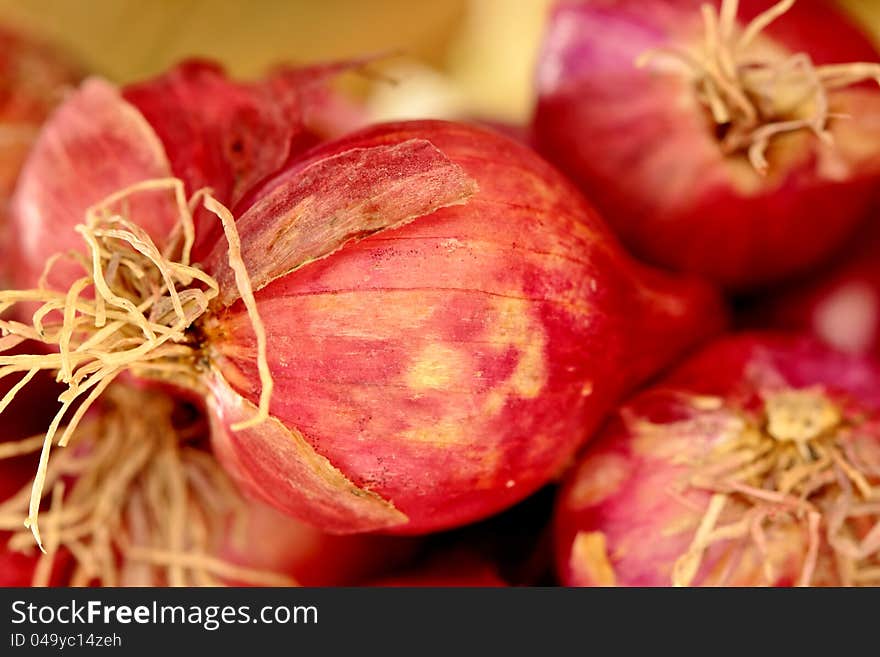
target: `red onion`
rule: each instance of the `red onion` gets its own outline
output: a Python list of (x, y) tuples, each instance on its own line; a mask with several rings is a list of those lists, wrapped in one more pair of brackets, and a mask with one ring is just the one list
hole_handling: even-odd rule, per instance
[(0, 223), (0, 247), (5, 249), (7, 204), (21, 167), (41, 125), (52, 109), (61, 99), (66, 87), (75, 83), (82, 77), (79, 70), (67, 57), (46, 45), (12, 30), (0, 28)]
[(809, 339), (782, 335), (743, 334), (717, 340), (670, 375), (626, 404), (572, 472), (560, 494), (556, 516), (558, 570), (563, 583), (570, 585), (848, 585), (877, 585), (880, 562), (880, 415), (880, 368), (868, 360), (835, 352)]
[[(848, 86), (878, 76), (877, 54), (866, 37), (826, 2), (750, 0), (706, 3), (702, 0), (622, 0), (613, 3), (590, 1), (560, 3), (553, 11), (538, 70), (539, 100), (533, 125), (539, 148), (574, 178), (631, 248), (647, 260), (680, 270), (702, 273), (734, 289), (756, 286), (804, 271), (834, 252), (863, 218), (877, 183), (880, 160), (880, 91), (865, 85)], [(839, 65), (864, 60), (872, 64)]]
[[(285, 511), (337, 533), (383, 529), (414, 533), (461, 525), (506, 507), (540, 487), (557, 473), (620, 392), (657, 369), (697, 336), (718, 325), (716, 305), (704, 288), (637, 268), (618, 248), (595, 215), (553, 170), (523, 147), (493, 133), (437, 121), (382, 125), (326, 146), (270, 181), (236, 223), (268, 337), (270, 370), (276, 385), (269, 423), (234, 432), (229, 426), (251, 415), (260, 390), (253, 335), (244, 303), (235, 303), (203, 320), (205, 352), (221, 377), (211, 380), (215, 446), (222, 460), (248, 490)], [(338, 241), (316, 248), (309, 226), (328, 215), (346, 221), (366, 203), (365, 231), (372, 232), (373, 213), (389, 224), (407, 224), (336, 251)], [(205, 263), (224, 290), (233, 290), (222, 243)], [(385, 182), (372, 173), (428, 166), (429, 173)], [(467, 203), (432, 210), (473, 193)], [(232, 304), (236, 295), (220, 293), (223, 304)], [(284, 273), (317, 258), (322, 258), (300, 271)]]
[[(85, 237), (92, 257), (51, 270), (48, 289), (24, 295), (43, 302), (40, 326), (4, 325), (13, 334), (37, 338), (58, 351), (35, 362), (0, 358), (19, 372), (35, 367), (57, 369), (70, 388), (46, 440), (35, 492), (45, 474), (52, 435), (75, 400), (84, 399), (58, 442), (66, 445), (88, 406), (122, 373), (173, 384), (208, 399), (217, 455), (245, 490), (289, 514), (336, 534), (379, 530), (418, 533), (464, 524), (511, 505), (556, 476), (618, 397), (724, 323), (719, 297), (708, 285), (643, 268), (625, 255), (593, 210), (557, 172), (525, 147), (494, 133), (439, 121), (380, 125), (296, 157), (251, 192), (229, 193), (232, 212), (216, 197), (191, 188), (214, 182), (197, 163), (189, 179), (167, 178), (169, 168), (184, 176), (180, 161), (200, 162), (184, 146), (162, 147), (147, 121), (105, 83), (92, 80), (60, 110), (45, 130), (25, 170), (16, 198), (26, 271), (32, 280), (51, 250)], [(224, 235), (203, 260), (204, 270), (190, 265), (190, 244), (205, 243), (206, 222), (192, 221), (197, 207), (218, 215)], [(199, 127), (195, 134), (214, 142), (226, 133)], [(37, 538), (35, 500), (28, 518)], [(13, 291), (0, 300), (23, 300)]]
[(880, 224), (873, 222), (859, 232), (852, 248), (845, 251), (832, 264), (813, 275), (755, 300), (747, 312), (747, 323), (752, 325), (810, 332), (836, 349), (850, 353), (880, 356)]

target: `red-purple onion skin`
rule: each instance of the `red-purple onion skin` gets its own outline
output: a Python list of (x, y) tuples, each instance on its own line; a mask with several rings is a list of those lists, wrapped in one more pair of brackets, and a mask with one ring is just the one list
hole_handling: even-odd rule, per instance
[[(238, 83), (230, 80), (220, 66), (210, 61), (189, 60), (157, 78), (126, 87), (123, 94), (126, 100), (138, 108), (155, 131), (165, 147), (175, 175), (182, 179), (190, 193), (203, 188), (210, 188), (215, 198), (231, 209), (249, 191), (265, 178), (279, 169), (288, 159), (318, 143), (321, 139), (305, 122), (314, 119), (313, 104), (329, 104), (324, 83), (333, 72), (329, 67), (279, 72), (275, 77), (253, 83)], [(192, 254), (196, 261), (202, 259), (222, 234), (217, 218), (203, 209), (196, 214), (198, 240)]]
[(0, 270), (4, 282), (10, 271), (7, 245), (10, 240), (8, 222), (9, 202), (22, 166), (41, 126), (55, 106), (63, 99), (64, 93), (82, 77), (82, 71), (69, 57), (48, 45), (12, 29), (3, 27), (0, 31), (0, 132), (3, 136), (0, 140), (0, 260), (3, 264)]
[[(499, 135), (464, 125), (426, 121), (377, 126), (321, 148), (296, 166), (303, 168), (341, 153), (426, 139), (475, 180), (480, 189), (466, 204), (443, 208), (404, 227), (370, 236), (259, 289), (255, 297), (268, 334), (269, 363), (275, 383), (269, 423), (234, 433), (228, 425), (248, 417), (238, 393), (254, 404), (259, 391), (252, 329), (240, 302), (215, 315), (205, 327), (206, 354), (232, 387), (216, 385), (214, 403), (214, 445), (221, 459), (252, 494), (299, 518), (336, 533), (383, 529), (404, 533), (421, 533), (464, 524), (512, 505), (557, 475), (623, 391), (661, 368), (724, 323), (717, 296), (707, 285), (641, 268), (623, 253), (598, 216), (560, 174), (526, 148)], [(303, 459), (310, 459), (305, 443), (355, 485), (335, 492), (304, 481)], [(396, 511), (367, 517), (344, 509), (366, 490), (391, 504)], [(261, 191), (267, 193), (296, 178), (297, 169), (281, 173)]]
[[(832, 111), (847, 113), (851, 118), (830, 121), (833, 146), (823, 145), (807, 130), (774, 139), (768, 152), (769, 174), (763, 179), (742, 156), (725, 156), (719, 147), (712, 121), (684, 76), (635, 68), (634, 59), (649, 49), (677, 43), (686, 45), (701, 37), (700, 0), (625, 0), (612, 4), (594, 1), (560, 3), (553, 11), (537, 74), (539, 99), (532, 127), (540, 150), (572, 177), (636, 254), (652, 262), (678, 270), (703, 274), (732, 289), (750, 288), (798, 274), (824, 260), (838, 248), (864, 218), (880, 171), (880, 124), (874, 118), (880, 105), (880, 91), (865, 85), (830, 93)], [(877, 61), (878, 56), (868, 40), (827, 2), (799, 2), (765, 32), (777, 45), (793, 53), (807, 52), (816, 64)], [(741, 2), (741, 24), (773, 4), (768, 0)]]
[[(772, 389), (818, 387), (853, 414), (880, 410), (880, 368), (868, 360), (835, 352), (811, 338), (788, 334), (744, 333), (716, 340), (662, 379), (627, 402), (609, 422), (569, 474), (559, 495), (555, 517), (557, 571), (562, 584), (573, 586), (671, 586), (673, 563), (686, 551), (708, 504), (710, 492), (682, 486), (692, 472), (691, 467), (724, 438), (723, 432), (739, 414), (754, 411), (761, 403), (760, 392)], [(765, 528), (775, 573), (774, 586), (791, 586), (798, 582), (807, 552), (807, 536), (802, 527), (777, 526), (767, 521)], [(762, 560), (752, 544), (724, 585), (745, 586), (763, 585)], [(731, 546), (721, 541), (708, 549), (694, 583), (713, 583), (706, 577), (717, 577)], [(814, 583), (839, 585), (826, 545), (822, 547)], [(724, 400), (720, 409), (700, 408), (699, 400), (716, 396)], [(873, 422), (864, 430), (880, 441), (880, 428)], [(680, 497), (670, 492), (683, 487)]]
[[(117, 191), (144, 180), (171, 177), (171, 168), (161, 143), (142, 115), (122, 98), (114, 86), (98, 78), (90, 78), (82, 84), (46, 123), (22, 171), (13, 202), (12, 228), (15, 236), (13, 279), (18, 288), (36, 288), (48, 258), (56, 254), (73, 250), (85, 252), (85, 242), (73, 228), (84, 221), (87, 209)], [(139, 195), (128, 200), (126, 213), (152, 236), (161, 245), (173, 227), (178, 213), (172, 196), (167, 193)], [(50, 287), (66, 290), (74, 280), (82, 276), (82, 269), (67, 260), (60, 260), (48, 281)]]
[[(85, 81), (49, 119), (27, 161), (15, 196), (14, 227), (16, 237), (14, 281), (21, 288), (35, 287), (48, 257), (70, 249), (85, 251), (84, 242), (73, 228), (84, 220), (85, 210), (119, 189), (150, 179), (177, 177), (183, 181), (187, 197), (206, 187), (223, 204), (232, 207), (257, 184), (287, 161), (319, 142), (324, 134), (339, 134), (348, 124), (322, 121), (319, 132), (306, 124), (329, 102), (324, 86), (328, 78), (351, 64), (282, 70), (258, 83), (239, 83), (228, 79), (220, 66), (196, 59), (181, 64), (162, 76), (120, 89), (96, 77)], [(125, 212), (161, 245), (179, 216), (171, 194), (166, 192), (128, 197)], [(198, 262), (223, 234), (216, 217), (200, 208), (195, 214), (197, 232), (193, 258)], [(77, 268), (61, 263), (49, 281), (50, 286), (65, 289), (81, 274)]]
[(287, 158), (295, 138), (306, 139), (309, 146), (314, 144), (314, 137), (308, 137), (299, 121), (298, 108), (290, 103), (269, 103), (270, 90), (266, 84), (231, 83), (220, 66), (210, 61), (190, 60), (179, 65), (160, 77), (125, 87), (123, 97), (138, 109), (156, 132), (168, 153), (176, 176), (183, 180), (190, 191), (210, 187), (214, 196), (223, 204), (231, 207), (253, 186), (282, 165)]

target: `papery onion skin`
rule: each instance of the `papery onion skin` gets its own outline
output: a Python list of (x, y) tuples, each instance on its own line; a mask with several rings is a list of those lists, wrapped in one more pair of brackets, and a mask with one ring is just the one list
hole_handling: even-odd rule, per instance
[[(356, 109), (349, 110), (350, 114), (334, 108), (344, 102), (326, 86), (328, 79), (356, 63), (344, 63), (303, 68), (284, 68), (263, 80), (251, 83), (232, 82), (218, 64), (204, 60), (188, 60), (158, 78), (126, 87), (122, 95), (143, 114), (165, 147), (174, 174), (183, 180), (190, 193), (207, 186), (220, 202), (231, 208), (249, 191), (266, 177), (277, 170), (290, 158), (327, 138), (339, 136), (358, 120)], [(196, 215), (198, 239), (194, 251), (194, 260), (199, 261), (222, 234), (216, 218), (202, 211)]]
[[(725, 321), (717, 296), (709, 286), (642, 268), (625, 255), (596, 214), (561, 175), (525, 147), (495, 133), (453, 123), (426, 121), (380, 125), (324, 146), (265, 186), (261, 194), (295, 187), (300, 172), (310, 166), (329, 166), (322, 178), (332, 175), (332, 158), (426, 140), (475, 181), (479, 189), (465, 204), (446, 207), (394, 230), (383, 231), (266, 284), (260, 273), (272, 265), (261, 248), (248, 261), (248, 236), (278, 223), (279, 216), (238, 215), (244, 258), (255, 287), (257, 304), (268, 334), (269, 364), (275, 383), (269, 422), (235, 432), (229, 426), (250, 416), (259, 391), (253, 334), (241, 301), (202, 322), (206, 357), (217, 371), (211, 402), (215, 450), (239, 483), (260, 499), (331, 532), (345, 533), (381, 529), (403, 533), (421, 533), (464, 524), (514, 504), (558, 474), (617, 397), (719, 327)], [(220, 245), (205, 266), (222, 282), (229, 277)], [(385, 201), (387, 212), (419, 189), (415, 187)], [(357, 170), (348, 189), (338, 192), (357, 196)]]
[[(573, 177), (634, 253), (649, 261), (678, 270), (703, 274), (732, 289), (752, 288), (803, 272), (835, 252), (864, 217), (877, 184), (880, 126), (874, 118), (880, 105), (880, 91), (867, 85), (831, 92), (831, 110), (850, 116), (830, 123), (834, 143), (827, 146), (806, 130), (774, 138), (768, 151), (769, 171), (765, 178), (753, 169), (743, 155), (724, 156), (710, 116), (683, 73), (636, 68), (635, 59), (653, 47), (697, 45), (702, 37), (701, 0), (625, 0), (615, 3), (562, 1), (553, 11), (538, 68), (537, 81), (539, 98), (533, 124), (539, 150)], [(790, 53), (807, 52), (815, 64), (877, 61), (878, 56), (870, 42), (828, 3), (801, 1), (766, 30), (765, 37)], [(740, 25), (775, 3), (765, 0), (745, 0), (740, 3)]]
[(745, 326), (809, 332), (836, 349), (852, 354), (880, 356), (880, 224), (872, 222), (857, 234), (856, 239), (832, 263), (806, 278), (766, 293), (759, 298), (749, 300), (742, 314), (741, 323)]
[[(811, 338), (791, 334), (747, 333), (719, 339), (623, 406), (569, 474), (559, 496), (555, 517), (557, 571), (563, 586), (671, 586), (674, 562), (687, 550), (709, 502), (709, 491), (684, 486), (697, 463), (735, 431), (738, 419), (761, 403), (759, 393), (768, 389), (801, 389), (817, 386), (847, 409), (848, 418), (875, 414), (880, 407), (880, 369), (868, 360), (835, 352)], [(800, 526), (775, 524), (772, 517), (764, 523), (769, 559), (774, 568), (773, 586), (797, 585), (807, 553), (807, 536)], [(734, 550), (731, 542), (720, 542), (708, 549), (694, 584), (703, 585), (750, 586), (766, 585), (762, 572), (763, 559), (753, 544), (748, 546), (725, 582), (719, 578)], [(830, 552), (823, 540), (812, 585), (840, 585)], [(860, 433), (865, 440), (880, 441), (877, 422), (869, 422)]]
[[(182, 63), (162, 76), (120, 89), (100, 78), (88, 78), (50, 118), (28, 157), (15, 195), (12, 218), (17, 240), (10, 269), (19, 288), (35, 288), (48, 257), (70, 249), (84, 251), (83, 239), (72, 229), (83, 220), (86, 209), (118, 190), (145, 180), (176, 177), (183, 181), (187, 198), (206, 186), (220, 202), (232, 206), (262, 180), (290, 158), (319, 142), (324, 135), (334, 135), (348, 127), (344, 124), (322, 125), (312, 130), (308, 123), (327, 100), (321, 84), (343, 65), (284, 70), (258, 83), (241, 83), (230, 80), (219, 65), (195, 59)], [(126, 215), (149, 233), (161, 248), (179, 214), (169, 193), (126, 198)], [(223, 237), (216, 218), (201, 211), (196, 213), (197, 237), (193, 258), (200, 259), (206, 248)], [(78, 274), (76, 268), (61, 262), (48, 281), (51, 288), (66, 289)]]
[(36, 138), (41, 125), (55, 106), (61, 101), (67, 88), (77, 83), (82, 76), (82, 71), (69, 57), (46, 44), (6, 27), (0, 27), (0, 223), (0, 253), (5, 257), (7, 206), (21, 168), (31, 145)]

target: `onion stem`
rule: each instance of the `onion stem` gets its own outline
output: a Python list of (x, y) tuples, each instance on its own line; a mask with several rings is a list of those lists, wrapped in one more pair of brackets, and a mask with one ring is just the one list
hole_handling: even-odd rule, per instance
[[(229, 245), (229, 260), (236, 272), (235, 283), (247, 306), (258, 341), (258, 361), (263, 386), (257, 416), (243, 424), (250, 426), (267, 418), (272, 382), (267, 363), (265, 332), (240, 253), (240, 243), (232, 214), (203, 189), (187, 202), (182, 181), (175, 178), (148, 180), (121, 190), (87, 210), (84, 223), (75, 227), (88, 246), (88, 255), (66, 254), (85, 273), (64, 292), (46, 287), (51, 271), (65, 256), (49, 258), (38, 290), (0, 290), (0, 312), (20, 303), (39, 303), (30, 326), (10, 319), (0, 319), (4, 352), (25, 340), (35, 340), (54, 349), (54, 353), (0, 355), (0, 377), (24, 371), (24, 375), (0, 402), (0, 413), (24, 386), (41, 370), (52, 370), (68, 388), (59, 398), (61, 405), (44, 438), (25, 523), (39, 546), (43, 549), (38, 519), (49, 470), (49, 456), (53, 445), (66, 446), (91, 407), (124, 371), (202, 391), (198, 377), (201, 346), (189, 330), (221, 292), (216, 280), (189, 262), (194, 238), (193, 210), (199, 200), (221, 219)], [(178, 212), (178, 224), (162, 250), (145, 230), (124, 217), (125, 205), (134, 195), (172, 193)], [(182, 508), (181, 487), (177, 486), (171, 510)], [(63, 420), (70, 410), (74, 413), (56, 441)], [(170, 515), (178, 525), (186, 522), (172, 511)], [(182, 544), (171, 543), (173, 550), (182, 549)], [(132, 408), (133, 418), (140, 413)]]
[(708, 108), (715, 124), (724, 128), (720, 146), (727, 155), (744, 151), (754, 169), (765, 175), (769, 169), (766, 153), (773, 138), (783, 134), (809, 129), (826, 144), (832, 142), (828, 126), (830, 119), (840, 117), (830, 111), (829, 91), (871, 80), (880, 81), (880, 63), (855, 63), (815, 66), (807, 53), (797, 53), (789, 56), (769, 55), (756, 49), (756, 41), (768, 27), (792, 8), (796, 0), (782, 0), (749, 22), (737, 36), (736, 16), (739, 6), (738, 0), (723, 0), (719, 10), (706, 3), (701, 8), (705, 34), (702, 45), (692, 48), (667, 46), (646, 51), (636, 61), (636, 66), (643, 67), (660, 58), (671, 59), (681, 64), (692, 79), (698, 97)]

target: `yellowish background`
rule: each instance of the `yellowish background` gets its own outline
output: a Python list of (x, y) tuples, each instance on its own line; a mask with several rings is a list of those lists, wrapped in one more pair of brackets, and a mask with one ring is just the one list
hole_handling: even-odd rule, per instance
[[(513, 121), (524, 120), (531, 107), (530, 78), (548, 0), (0, 0), (0, 19), (39, 32), (63, 44), (93, 70), (122, 83), (156, 74), (183, 57), (200, 54), (221, 60), (235, 76), (256, 76), (270, 64), (280, 61), (307, 62), (389, 51), (407, 52), (414, 58), (410, 66), (392, 65), (395, 76), (404, 79), (396, 92), (383, 91), (375, 104), (377, 114), (390, 115), (422, 112), (448, 115), (476, 113)], [(844, 4), (880, 37), (880, 0), (843, 0)], [(411, 105), (414, 95), (429, 97), (427, 104)]]

